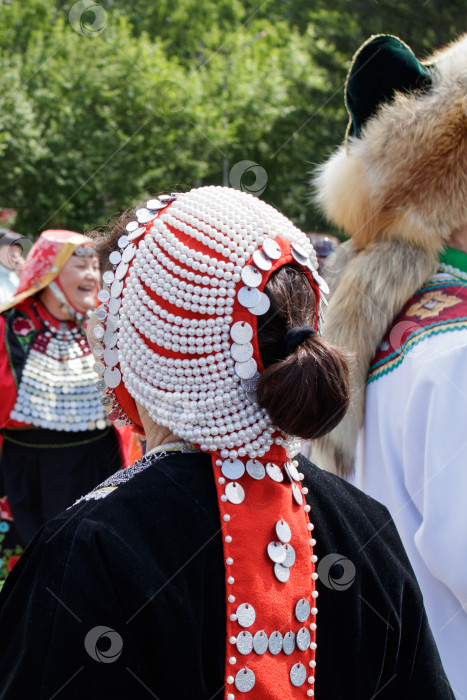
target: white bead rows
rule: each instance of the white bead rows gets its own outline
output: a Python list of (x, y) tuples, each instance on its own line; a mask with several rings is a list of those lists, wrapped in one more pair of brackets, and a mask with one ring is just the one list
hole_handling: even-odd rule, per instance
[[(100, 340), (112, 365), (104, 359), (104, 380), (110, 389), (116, 388), (122, 377), (129, 394), (146, 408), (153, 420), (172, 429), (182, 438), (200, 445), (202, 451), (219, 452), (223, 458), (260, 457), (266, 454), (275, 441), (296, 454), (298, 442), (279, 436), (264, 410), (257, 405), (254, 390), (257, 377), (257, 364), (248, 348), (249, 341), (239, 342), (231, 336), (235, 301), (251, 312), (254, 327), (254, 316), (266, 312), (269, 305), (266, 295), (246, 286), (241, 278), (242, 270), (262, 245), (265, 259), (268, 251), (275, 259), (277, 244), (271, 245), (277, 236), (293, 243), (302, 256), (295, 259), (315, 272), (316, 256), (307, 237), (271, 207), (257, 198), (232, 189), (207, 187), (174, 197), (162, 196), (136, 212), (136, 221), (126, 225), (127, 234), (119, 240), (120, 254), (111, 253), (115, 275), (110, 272), (102, 300), (121, 305), (116, 315), (107, 315), (105, 335)], [(164, 357), (164, 351), (185, 355), (186, 359)], [(160, 354), (146, 346), (147, 341), (161, 348)], [(116, 347), (117, 353), (109, 354), (108, 347)], [(195, 250), (186, 244), (191, 240), (197, 246)], [(185, 318), (187, 312), (197, 316)], [(173, 307), (173, 313), (162, 305)], [(150, 231), (144, 226), (151, 222)]]

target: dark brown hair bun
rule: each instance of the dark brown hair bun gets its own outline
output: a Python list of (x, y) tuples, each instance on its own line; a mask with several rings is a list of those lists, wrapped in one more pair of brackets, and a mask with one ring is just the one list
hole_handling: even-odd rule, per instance
[(267, 411), (274, 424), (284, 433), (306, 439), (321, 437), (333, 429), (343, 417), (349, 404), (348, 368), (345, 353), (323, 340), (319, 335), (310, 333), (289, 355), (284, 343), (285, 336), (291, 329), (314, 325), (315, 294), (305, 273), (295, 265), (286, 265), (277, 270), (268, 281), (264, 290), (271, 301), (270, 309), (258, 322), (258, 341), (261, 359), (265, 368), (258, 381), (257, 392), (259, 405)]

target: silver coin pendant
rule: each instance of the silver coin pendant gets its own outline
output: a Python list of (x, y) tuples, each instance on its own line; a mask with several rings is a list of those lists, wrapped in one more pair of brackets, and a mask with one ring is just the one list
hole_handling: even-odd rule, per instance
[(127, 263), (131, 262), (136, 253), (136, 245), (132, 244), (133, 245), (130, 245), (123, 251), (122, 256), (122, 262)]
[(290, 576), (290, 568), (285, 566), (281, 563), (275, 563), (274, 566), (274, 573), (277, 579), (282, 583), (286, 583)]
[(286, 552), (286, 557), (284, 561), (282, 563), (283, 566), (289, 568), (293, 566), (295, 562), (296, 558), (295, 550), (294, 549), (290, 543), (284, 545)]
[(295, 615), (298, 621), (303, 623), (308, 619), (310, 612), (310, 604), (305, 598), (301, 598), (297, 603), (295, 607)]
[(240, 304), (244, 307), (248, 309), (256, 306), (260, 301), (261, 297), (261, 293), (255, 287), (251, 287), (243, 286), (238, 292), (237, 297)]
[(112, 251), (109, 256), (109, 260), (112, 265), (117, 265), (120, 263), (121, 259), (121, 253), (118, 251)]
[(279, 259), (281, 256), (281, 248), (275, 240), (270, 238), (266, 238), (263, 242), (262, 247), (264, 252), (270, 259), (275, 260)]
[(295, 649), (295, 635), (291, 630), (284, 635), (283, 642), (283, 651), (286, 655), (290, 655)]
[(292, 490), (293, 496), (295, 500), (298, 505), (302, 505), (303, 501), (303, 496), (301, 491), (298, 485), (294, 482), (293, 484), (292, 482)]
[(245, 471), (245, 467), (242, 461), (238, 459), (226, 459), (223, 463), (221, 469), (222, 473), (225, 477), (229, 479), (234, 480), (238, 479), (242, 477)]
[(252, 634), (248, 631), (244, 630), (238, 634), (236, 638), (236, 643), (237, 649), (241, 655), (245, 655), (249, 654), (253, 648), (253, 638)]
[(292, 684), (296, 687), (300, 687), (305, 683), (307, 674), (305, 666), (299, 662), (293, 665), (290, 671), (290, 679)]
[(109, 291), (105, 289), (100, 289), (97, 295), (99, 301), (103, 303), (105, 303), (109, 300), (110, 296), (110, 292)]
[(257, 460), (250, 459), (246, 464), (246, 469), (251, 478), (257, 480), (262, 480), (265, 476), (265, 469), (262, 463)]
[(255, 651), (258, 655), (262, 655), (267, 651), (268, 647), (268, 637), (265, 632), (262, 630), (255, 633), (253, 640), (253, 647)]
[(298, 471), (292, 461), (289, 461), (284, 463), (284, 465), (287, 469), (292, 480), (296, 481), (300, 481), (300, 479)]
[(290, 527), (287, 522), (283, 520), (279, 520), (276, 524), (275, 529), (278, 540), (284, 544), (290, 542), (291, 538), (291, 531)]
[(108, 388), (115, 388), (120, 385), (121, 379), (121, 374), (119, 368), (111, 368), (107, 367), (104, 373), (104, 380)]
[(283, 481), (284, 477), (281, 468), (277, 465), (271, 462), (266, 464), (266, 472), (270, 478), (274, 481), (279, 483)]
[(252, 344), (248, 342), (243, 344), (233, 343), (230, 349), (231, 356), (235, 361), (240, 362), (245, 362), (252, 358), (254, 350)]
[(248, 692), (254, 687), (255, 683), (255, 676), (252, 670), (245, 667), (236, 674), (235, 679), (235, 685), (237, 689), (241, 692)]
[(231, 328), (230, 333), (232, 339), (235, 343), (244, 344), (252, 340), (253, 334), (253, 330), (250, 324), (240, 321), (233, 324)]
[(227, 484), (225, 488), (225, 494), (230, 503), (236, 505), (240, 504), (244, 501), (245, 497), (245, 492), (242, 486), (238, 483), (234, 481)]
[(281, 632), (275, 631), (269, 636), (269, 643), (268, 647), (271, 654), (276, 655), (280, 653), (282, 649), (283, 643), (283, 638)]
[(106, 347), (104, 353), (104, 362), (107, 367), (113, 367), (118, 364), (118, 352), (117, 348), (110, 348)]
[(257, 316), (263, 315), (269, 310), (270, 306), (270, 299), (266, 294), (261, 292), (259, 303), (255, 306), (249, 309), (250, 313)]
[(256, 374), (257, 370), (257, 365), (256, 361), (252, 358), (251, 358), (245, 362), (235, 362), (235, 372), (239, 378), (244, 379), (251, 379)]
[(261, 284), (262, 280), (262, 275), (260, 271), (255, 267), (251, 265), (247, 265), (242, 268), (241, 277), (244, 284), (248, 287), (257, 287)]
[(302, 626), (297, 633), (296, 638), (296, 643), (298, 648), (302, 651), (304, 651), (309, 648), (311, 638), (310, 633), (308, 629)]
[(254, 607), (247, 603), (243, 603), (237, 607), (236, 613), (238, 624), (242, 627), (246, 628), (251, 626), (255, 621), (256, 617), (256, 613)]
[(259, 269), (263, 271), (267, 271), (271, 269), (272, 263), (270, 259), (264, 254), (262, 250), (258, 249), (254, 251), (252, 258), (254, 263)]
[(267, 547), (267, 552), (270, 559), (275, 563), (281, 564), (285, 560), (286, 556), (286, 552), (285, 548), (283, 544), (279, 542), (270, 542)]

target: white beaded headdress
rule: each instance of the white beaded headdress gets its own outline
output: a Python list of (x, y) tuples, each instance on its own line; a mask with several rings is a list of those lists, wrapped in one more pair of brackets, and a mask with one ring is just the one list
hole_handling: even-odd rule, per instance
[(109, 259), (113, 269), (103, 273), (105, 287), (98, 293), (102, 304), (95, 313), (102, 323), (92, 330), (98, 342), (93, 348), (99, 380), (97, 388), (107, 391), (102, 400), (113, 420), (137, 423), (137, 412), (130, 409), (127, 393), (146, 408), (155, 422), (171, 429), (178, 436), (226, 459), (263, 457), (274, 444), (285, 446), (290, 454), (299, 450), (298, 442), (281, 434), (256, 402), (255, 386), (262, 367), (256, 335), (257, 318), (268, 311), (270, 302), (263, 289), (272, 272), (289, 262), (304, 268), (316, 295), (319, 310), (320, 289), (326, 291), (326, 284), (317, 273), (317, 258), (308, 237), (272, 207), (251, 195), (232, 189), (217, 187), (206, 187), (175, 195), (163, 195), (147, 202), (146, 207), (137, 210)]

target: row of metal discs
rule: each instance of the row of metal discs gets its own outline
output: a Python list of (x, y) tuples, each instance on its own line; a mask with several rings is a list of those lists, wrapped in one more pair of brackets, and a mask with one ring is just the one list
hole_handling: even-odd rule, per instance
[[(232, 480), (225, 486), (225, 495), (228, 501), (235, 505), (242, 503), (245, 498), (245, 489), (237, 482), (247, 472), (251, 478), (258, 480), (262, 480), (266, 475), (272, 480), (279, 483), (284, 481), (284, 474), (281, 468), (273, 462), (269, 462), (264, 466), (259, 460), (251, 459), (244, 464), (240, 459), (227, 459), (222, 462), (221, 471), (225, 478)], [(302, 506), (303, 500), (303, 496), (297, 482), (300, 482), (300, 476), (294, 464), (290, 461), (283, 463), (283, 467), (292, 485), (292, 490), (293, 496), (297, 504)]]
[(97, 360), (103, 359), (105, 366), (101, 373), (101, 363), (96, 363), (95, 370), (98, 375), (103, 374), (103, 379), (98, 381), (98, 390), (102, 391), (106, 388), (113, 389), (121, 383), (121, 373), (117, 367), (118, 361), (117, 341), (118, 315), (121, 303), (121, 295), (124, 284), (124, 279), (131, 263), (137, 251), (137, 245), (133, 242), (146, 231), (146, 224), (153, 220), (159, 210), (163, 209), (176, 199), (177, 194), (173, 193), (169, 195), (161, 195), (156, 199), (152, 199), (147, 202), (145, 207), (138, 209), (135, 213), (136, 221), (129, 222), (126, 226), (126, 233), (119, 238), (118, 243), (119, 250), (112, 251), (109, 256), (109, 261), (113, 266), (113, 270), (106, 270), (103, 275), (103, 282), (107, 286), (99, 291), (98, 298), (103, 305), (96, 310), (96, 316), (102, 322), (106, 321), (106, 328), (96, 324), (92, 332), (97, 341), (93, 348), (93, 353)]
[[(136, 221), (129, 222), (126, 226), (126, 233), (119, 238), (118, 243), (119, 251), (114, 251), (110, 253), (109, 258), (110, 263), (114, 266), (114, 271), (106, 271), (103, 276), (103, 280), (107, 285), (111, 286), (110, 295), (115, 298), (119, 297), (123, 285), (122, 281), (126, 275), (129, 265), (136, 253), (137, 249), (133, 241), (140, 237), (146, 230), (146, 224), (153, 220), (158, 212), (168, 206), (168, 204), (176, 199), (176, 193), (169, 195), (161, 195), (156, 199), (152, 199), (147, 202), (146, 206), (135, 211)], [(120, 292), (117, 294), (112, 293), (112, 288), (115, 282), (115, 290)]]
[[(263, 243), (262, 247), (254, 251), (252, 258), (253, 264), (244, 265), (241, 274), (241, 279), (245, 286), (241, 287), (237, 294), (238, 303), (255, 316), (264, 315), (270, 309), (270, 302), (269, 297), (258, 289), (263, 279), (262, 273), (270, 270), (274, 261), (280, 259), (282, 252), (280, 247), (274, 239), (266, 238)], [(232, 326), (231, 335), (233, 342), (231, 349), (231, 355), (235, 362), (235, 371), (240, 380), (248, 380), (254, 378), (257, 373), (257, 363), (253, 357), (254, 349), (251, 341), (253, 334), (253, 328), (247, 322), (237, 322)], [(326, 283), (317, 275), (305, 250), (297, 244), (293, 243), (291, 247), (292, 255), (299, 264), (309, 267), (320, 287)], [(253, 392), (247, 390), (250, 400), (255, 401), (256, 397)]]
[(305, 250), (300, 246), (294, 243), (293, 243), (291, 247), (291, 251), (292, 255), (296, 261), (300, 264), (309, 268), (315, 281), (318, 285), (321, 291), (325, 294), (329, 294), (329, 287), (325, 280), (321, 277), (315, 269), (313, 264), (307, 254)]
[[(254, 672), (250, 669), (245, 667), (236, 673), (235, 680), (235, 687), (241, 692), (249, 692), (254, 687), (256, 680)], [(302, 663), (298, 662), (291, 667), (289, 675), (291, 683), (296, 687), (300, 687), (305, 683), (307, 676), (306, 668)]]
[[(256, 612), (253, 606), (248, 603), (242, 603), (237, 608), (235, 614), (235, 619), (239, 625), (245, 628), (251, 627), (254, 623), (256, 619)], [(296, 604), (295, 609), (295, 615), (298, 621), (303, 623), (307, 620), (310, 614), (311, 610), (310, 604), (305, 598), (301, 598)], [(262, 652), (258, 651), (258, 653), (264, 653), (267, 647), (267, 645)], [(248, 651), (240, 653), (250, 653)], [(277, 651), (272, 653), (278, 653)]]
[(269, 636), (262, 630), (256, 632), (254, 636), (248, 630), (243, 630), (237, 635), (236, 642), (236, 646), (239, 653), (243, 655), (248, 655), (254, 650), (259, 656), (268, 651), (273, 655), (278, 655), (281, 651), (288, 656), (293, 653), (296, 647), (301, 651), (305, 651), (310, 647), (311, 637), (309, 630), (305, 627), (301, 627), (298, 631), (296, 635), (290, 630), (283, 636), (279, 631), (275, 631)]
[(253, 337), (253, 329), (251, 325), (244, 321), (240, 321), (233, 324), (230, 330), (230, 335), (233, 342), (230, 349), (231, 356), (235, 361), (235, 371), (249, 400), (253, 403), (257, 403), (256, 388), (257, 382), (260, 376), (257, 370), (257, 364), (253, 357), (254, 349), (250, 341)]

